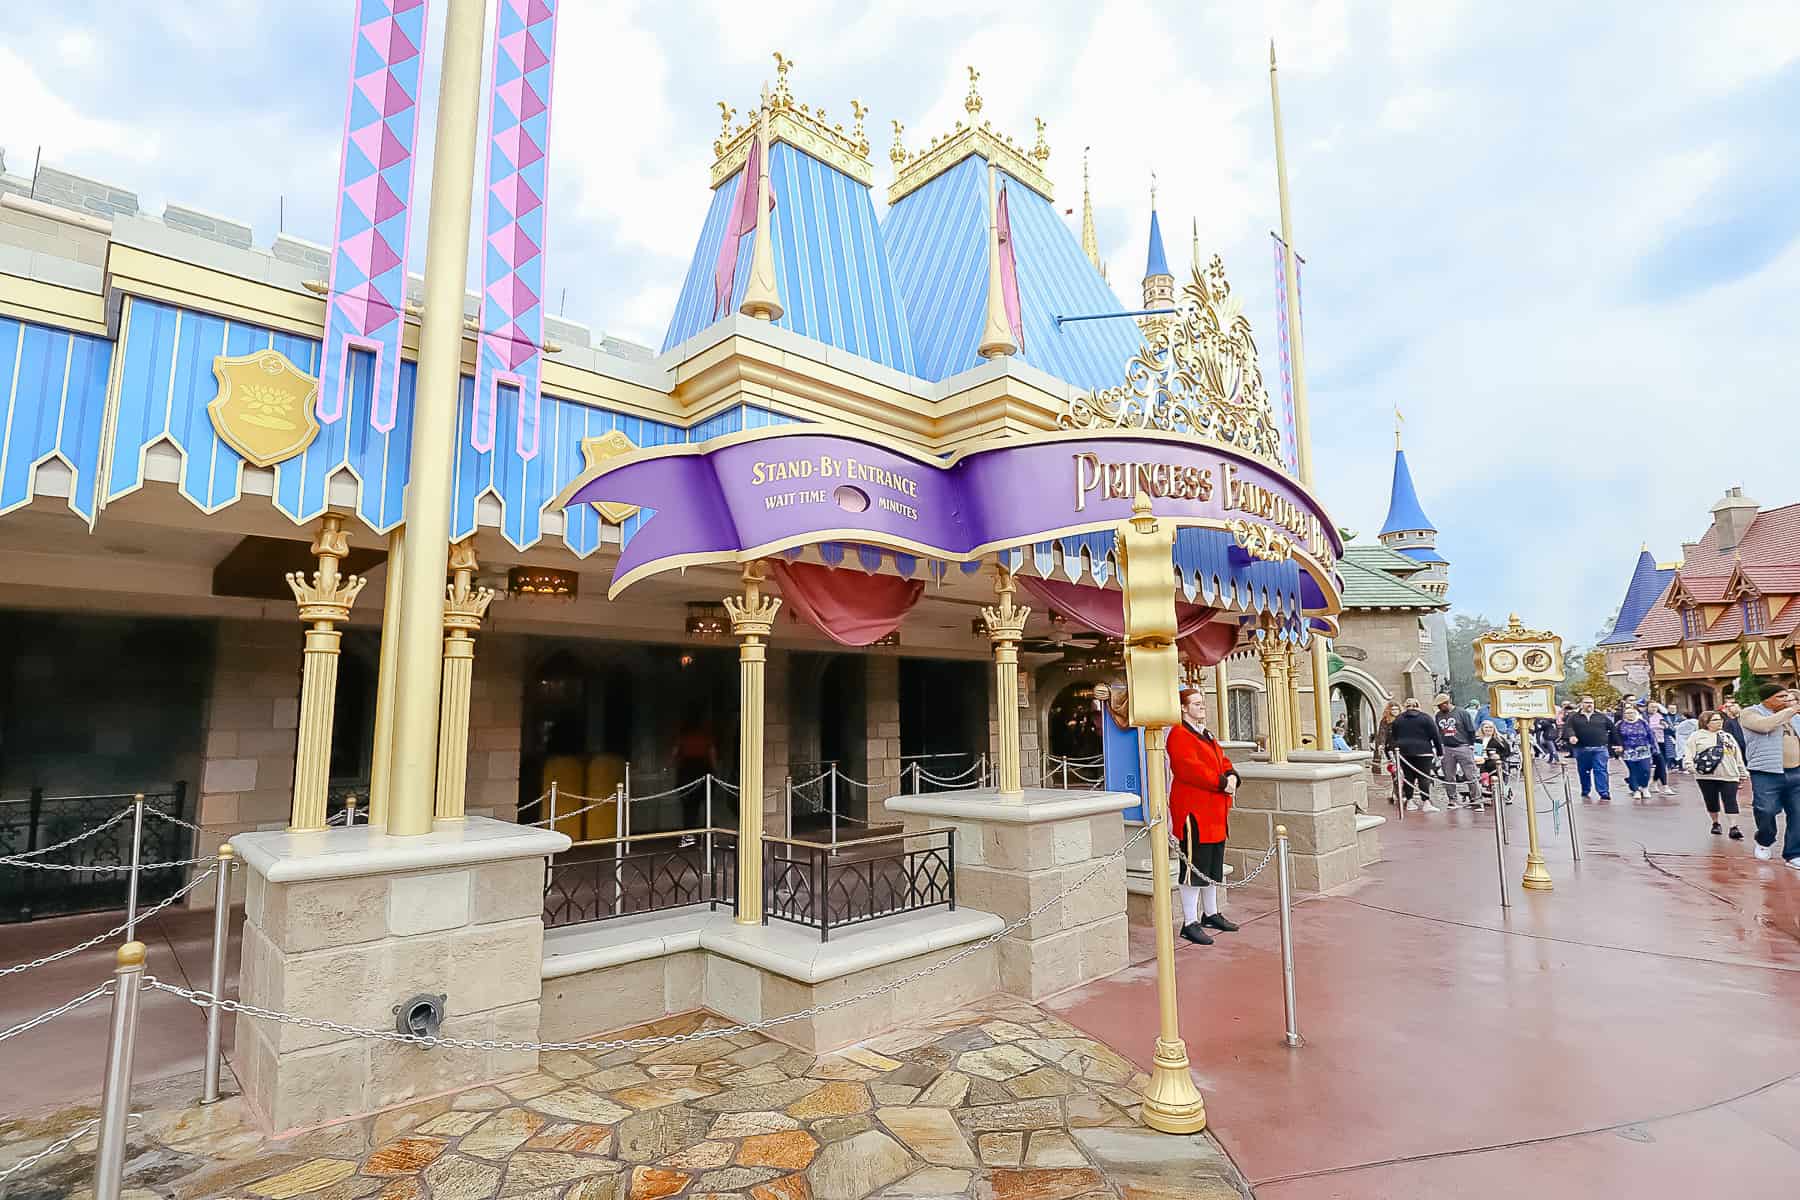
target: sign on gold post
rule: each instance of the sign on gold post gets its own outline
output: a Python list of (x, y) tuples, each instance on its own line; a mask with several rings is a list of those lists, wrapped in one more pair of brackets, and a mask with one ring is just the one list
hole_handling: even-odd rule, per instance
[(318, 379), (304, 373), (282, 353), (271, 348), (240, 356), (216, 356), (212, 368), (220, 386), (207, 411), (218, 437), (252, 465), (265, 468), (302, 454), (320, 430), (314, 412)]

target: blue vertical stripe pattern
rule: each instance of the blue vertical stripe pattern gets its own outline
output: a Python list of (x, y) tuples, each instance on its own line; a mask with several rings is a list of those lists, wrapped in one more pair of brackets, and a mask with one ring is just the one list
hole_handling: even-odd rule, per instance
[[(619, 414), (543, 394), (540, 430), (540, 454), (526, 461), (513, 452), (519, 392), (506, 386), (499, 391), (500, 402), (493, 450), (484, 453), (474, 450), (467, 435), (473, 416), (473, 380), (465, 376), (461, 382), (457, 450), (452, 489), (451, 540), (458, 540), (476, 532), (479, 501), (490, 493), (501, 506), (500, 531), (511, 545), (523, 550), (541, 540), (543, 515), (555, 498), (585, 467), (581, 440), (619, 430), (640, 447), (679, 444), (685, 440), (684, 431), (673, 425)], [(601, 522), (591, 504), (567, 508), (563, 540), (579, 557), (591, 554), (601, 543)], [(623, 524), (621, 534), (627, 541), (650, 515), (642, 510)]]
[[(919, 376), (935, 382), (980, 364), (977, 348), (985, 319), (988, 229), (986, 160), (975, 154), (903, 198), (889, 210), (883, 226), (912, 330)], [(1019, 358), (1085, 391), (1122, 384), (1127, 364), (1142, 344), (1139, 329), (1130, 318), (1083, 322), (1058, 327), (1055, 317), (1119, 311), (1119, 300), (1086, 257), (1050, 201), (1001, 172), (1000, 182), (1007, 192), (1024, 336)]]
[(690, 428), (686, 440), (691, 443), (698, 443), (731, 433), (777, 426), (797, 422), (797, 418), (752, 405), (739, 405), (712, 416)]
[[(770, 222), (777, 275), (784, 312), (777, 326), (910, 374), (915, 370), (911, 331), (899, 299), (894, 273), (868, 188), (843, 173), (780, 141), (770, 154), (770, 178), (777, 199)], [(716, 323), (714, 274), (742, 171), (717, 186), (662, 348), (668, 350)], [(731, 311), (735, 312), (746, 289), (754, 234), (741, 236)]]
[(0, 317), (0, 400), (5, 400), (4, 427), (0, 434), (0, 514), (30, 504), (37, 467), (59, 458), (73, 473), (68, 504), (73, 512), (92, 521), (112, 344), (106, 340)]

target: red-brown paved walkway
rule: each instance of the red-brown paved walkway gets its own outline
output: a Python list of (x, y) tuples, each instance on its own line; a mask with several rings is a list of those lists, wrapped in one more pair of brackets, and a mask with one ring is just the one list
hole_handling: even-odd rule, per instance
[[(1514, 893), (1509, 916), (1498, 907), (1492, 824), (1484, 814), (1421, 815), (1383, 827), (1385, 859), (1349, 889), (1298, 906), (1295, 936), (1302, 1050), (1283, 1047), (1277, 930), (1270, 892), (1259, 885), (1230, 906), (1246, 927), (1209, 948), (1185, 946), (1178, 952), (1182, 1031), (1207, 1100), (1210, 1125), (1264, 1200), (1318, 1200), (1325, 1197), (1440, 1198), (1595, 1196), (1792, 1196), (1800, 1186), (1800, 872), (1752, 859), (1748, 843), (1709, 836), (1692, 782), (1681, 781), (1678, 797), (1635, 806), (1628, 799), (1580, 810), (1585, 860), (1574, 868), (1566, 841), (1542, 817), (1553, 894)], [(1155, 993), (1148, 962), (1054, 1000), (1045, 1006), (1148, 1066)], [(1524, 860), (1522, 813), (1514, 806), (1509, 869), (1515, 886)]]

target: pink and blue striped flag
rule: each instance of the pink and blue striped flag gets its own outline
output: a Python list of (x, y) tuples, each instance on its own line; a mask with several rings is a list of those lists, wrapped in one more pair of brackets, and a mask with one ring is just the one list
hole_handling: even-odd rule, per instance
[(418, 118), (417, 100), (422, 70), (426, 17), (426, 0), (357, 0), (350, 81), (348, 92), (317, 408), (318, 419), (328, 426), (343, 418), (350, 403), (350, 357), (356, 351), (371, 353), (375, 364), (368, 422), (384, 434), (395, 426)]
[(480, 341), (469, 444), (480, 453), (494, 450), (503, 390), (517, 400), (512, 449), (519, 460), (530, 461), (539, 453), (539, 428), (548, 155), (557, 0), (500, 0), (495, 30), (486, 179)]

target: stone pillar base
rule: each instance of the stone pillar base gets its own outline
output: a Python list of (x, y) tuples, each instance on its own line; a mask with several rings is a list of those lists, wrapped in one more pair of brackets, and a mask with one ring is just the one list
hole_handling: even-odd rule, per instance
[[(1356, 823), (1358, 808), (1367, 804), (1367, 753), (1306, 752), (1307, 756), (1276, 765), (1263, 761), (1237, 762), (1240, 779), (1231, 817), (1225, 858), (1240, 879), (1259, 861), (1273, 840), (1275, 825), (1286, 825), (1290, 844), (1295, 889), (1317, 893), (1357, 879), (1361, 872)], [(1334, 761), (1316, 761), (1328, 755)]]
[[(443, 1035), (471, 1039), (538, 1040), (543, 932), (541, 915), (545, 856), (569, 847), (564, 835), (469, 816), (418, 837), (394, 838), (372, 827), (243, 834), (233, 840), (248, 880), (239, 991), (245, 1004), (386, 1031), (396, 1027), (395, 1006), (421, 994), (446, 995)], [(399, 1103), (535, 1070), (537, 1052), (417, 1047), (239, 1015), (233, 1064), (253, 1111), (275, 1133), (347, 1119)]]
[[(1134, 794), (1027, 789), (1019, 797), (1002, 800), (993, 790), (898, 796), (885, 802), (889, 814), (901, 814), (909, 831), (948, 824), (956, 827), (957, 906), (995, 914), (1010, 924), (1090, 871), (1094, 861), (1117, 850), (1126, 834), (1120, 812), (1140, 802)], [(1126, 864), (1121, 858), (1080, 889), (998, 943), (1000, 986), (1005, 992), (1034, 1001), (1121, 970), (1127, 965)]]

